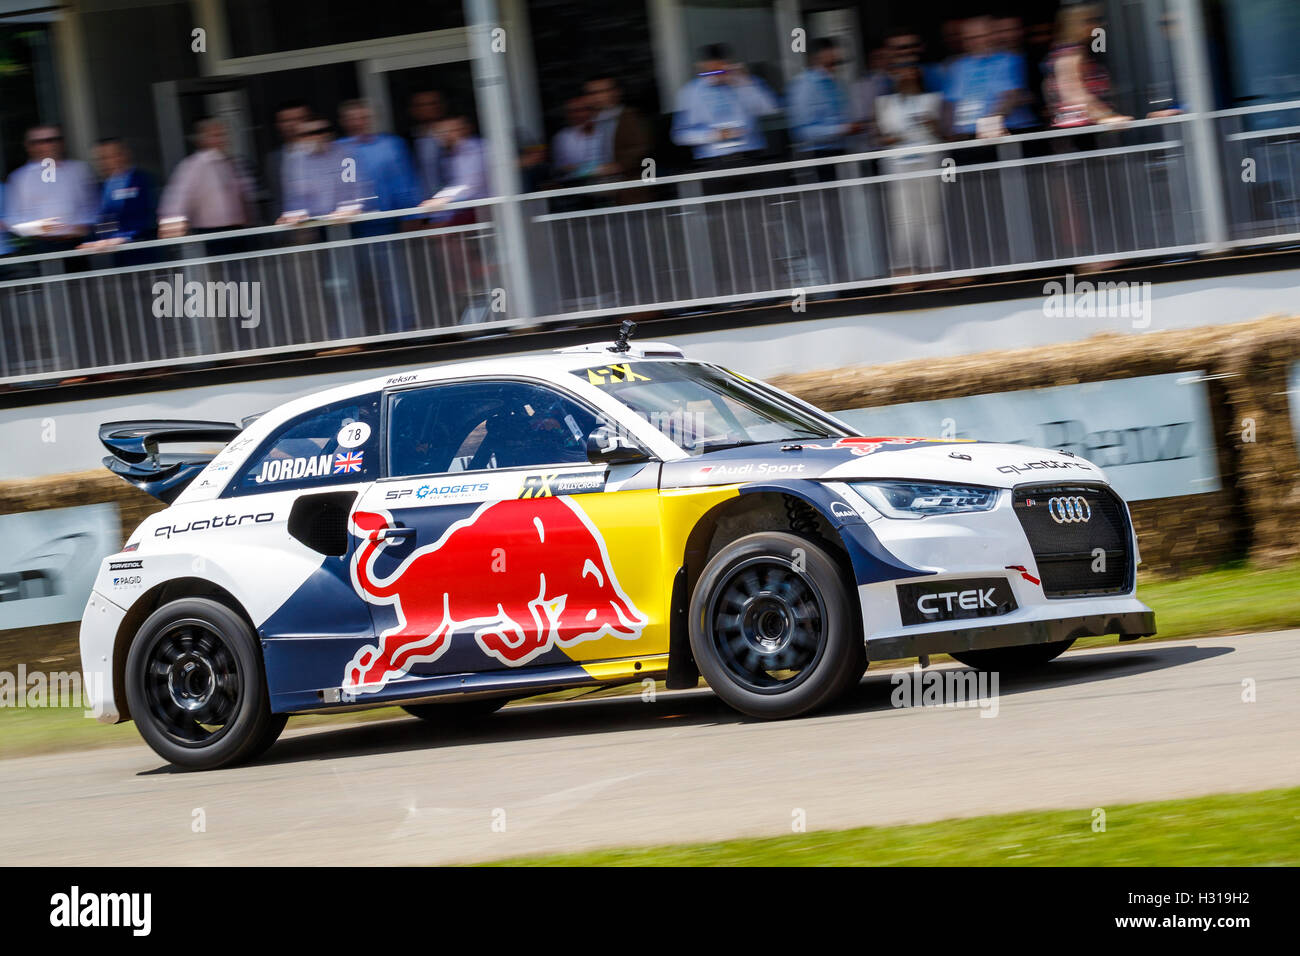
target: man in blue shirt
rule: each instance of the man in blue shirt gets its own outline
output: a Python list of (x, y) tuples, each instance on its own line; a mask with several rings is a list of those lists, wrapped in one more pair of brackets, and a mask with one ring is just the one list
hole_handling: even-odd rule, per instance
[(948, 71), (945, 98), (953, 104), (953, 132), (962, 136), (987, 136), (1006, 135), (1005, 117), (1019, 103), (1019, 92), (1006, 59), (997, 52), (994, 22), (989, 16), (976, 16), (966, 20), (962, 26), (966, 53), (952, 62)]
[(111, 137), (102, 139), (94, 147), (93, 159), (103, 182), (96, 231), (98, 241), (112, 240), (117, 244), (154, 238), (156, 231), (156, 192), (152, 177), (135, 167), (129, 149), (121, 139)]
[(413, 93), (409, 105), (409, 113), (412, 124), (411, 131), (421, 198), (427, 198), (436, 194), (445, 184), (445, 162), (435, 128), (446, 116), (445, 101), (441, 93), (435, 90), (425, 90)]
[[(336, 143), (342, 160), (354, 160), (355, 183), (343, 182), (355, 188), (355, 208), (362, 212), (411, 208), (422, 199), (406, 142), (397, 136), (375, 132), (373, 111), (368, 101), (360, 99), (345, 102), (339, 109), (340, 124), (347, 136)], [(367, 322), (366, 332), (406, 331), (414, 327), (415, 321), (405, 258), (397, 240), (361, 244), (353, 249)], [(363, 238), (387, 235), (398, 231), (399, 223), (390, 219), (360, 221), (352, 226), (353, 237)], [(378, 292), (373, 299), (365, 301), (372, 289)]]
[(847, 137), (862, 132), (863, 123), (849, 121), (847, 100), (834, 75), (843, 58), (838, 43), (831, 37), (815, 39), (810, 50), (808, 68), (793, 79), (787, 93), (787, 113), (791, 120), (791, 132), (796, 152), (805, 155), (831, 155), (844, 152)]
[(0, 256), (7, 255), (11, 250), (8, 237), (8, 227), (4, 220), (4, 199), (3, 184), (0, 182)]
[[(390, 134), (376, 133), (374, 126), (373, 110), (367, 100), (350, 100), (340, 107), (340, 124), (346, 136), (337, 143), (344, 156), (355, 160), (357, 195), (365, 212), (408, 208), (417, 205), (422, 198), (406, 143), (400, 138)], [(393, 225), (380, 220), (363, 224), (367, 229), (358, 228), (358, 233), (373, 235), (392, 231)]]
[(1029, 89), (1028, 66), (1024, 50), (1024, 28), (1022, 18), (1011, 16), (996, 19), (994, 27), (994, 38), (1004, 73), (1004, 100), (1001, 105), (1008, 110), (1004, 123), (1011, 133), (1025, 132), (1036, 127), (1039, 123), (1031, 106), (1033, 99)]
[(779, 104), (769, 88), (760, 80), (750, 75), (744, 66), (732, 60), (730, 51), (725, 44), (714, 44), (704, 49), (696, 78), (685, 85), (678, 94), (671, 135), (674, 143), (691, 147), (696, 160), (707, 162), (749, 157), (765, 148), (766, 142), (758, 122), (758, 118), (779, 112)]

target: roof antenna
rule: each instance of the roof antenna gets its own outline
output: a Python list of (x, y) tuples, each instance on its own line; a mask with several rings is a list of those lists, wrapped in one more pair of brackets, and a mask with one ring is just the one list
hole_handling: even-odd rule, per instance
[(636, 323), (631, 320), (624, 320), (621, 324), (613, 345), (609, 350), (622, 353), (628, 352), (630, 348), (628, 340), (634, 332), (636, 328)]

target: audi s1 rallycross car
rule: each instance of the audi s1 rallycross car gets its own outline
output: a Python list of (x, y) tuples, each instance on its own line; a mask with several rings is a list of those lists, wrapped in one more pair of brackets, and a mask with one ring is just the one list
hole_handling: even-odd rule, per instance
[[(509, 700), (556, 690), (663, 679), (670, 688), (697, 687), (700, 676), (725, 703), (754, 718), (785, 718), (822, 708), (860, 681), (868, 662), (946, 653), (975, 668), (1005, 669), (1044, 664), (1082, 635), (1154, 633), (1154, 614), (1134, 596), (1138, 550), (1127, 507), (1096, 466), (1069, 453), (979, 441), (867, 436), (784, 391), (656, 343), (629, 344), (616, 342), (389, 375), (292, 401), (245, 424), (147, 420), (101, 427), (110, 469), (170, 505), (139, 525), (120, 552), (104, 559), (84, 615), (80, 641), (92, 706), (105, 722), (133, 721), (159, 756), (186, 768), (211, 768), (253, 758), (272, 745), (289, 715), (396, 704), (431, 722), (488, 714)], [(158, 451), (170, 442), (225, 444), (216, 455)]]

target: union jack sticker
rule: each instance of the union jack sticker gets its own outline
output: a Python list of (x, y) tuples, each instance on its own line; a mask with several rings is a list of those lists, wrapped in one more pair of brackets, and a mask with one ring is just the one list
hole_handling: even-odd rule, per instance
[(361, 473), (363, 464), (363, 451), (353, 451), (335, 454), (333, 474)]

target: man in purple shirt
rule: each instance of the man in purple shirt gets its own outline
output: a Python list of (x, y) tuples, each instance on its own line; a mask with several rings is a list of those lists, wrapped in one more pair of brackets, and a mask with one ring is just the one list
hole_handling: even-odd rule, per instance
[[(455, 116), (442, 120), (436, 127), (445, 162), (446, 185), (434, 196), (420, 204), (429, 209), (439, 209), (448, 204), (486, 198), (490, 195), (485, 145), (481, 139), (473, 135), (473, 127), (465, 117)], [(465, 307), (460, 320), (464, 323), (480, 321), (489, 317), (488, 306), (482, 304), (488, 283), (489, 264), (485, 260), (477, 242), (466, 242), (452, 234), (439, 237), (441, 253), (447, 259), (452, 295)], [(479, 221), (480, 207), (456, 209), (433, 218), (437, 226), (468, 225)]]
[[(423, 206), (434, 209), (450, 203), (487, 198), (491, 194), (488, 183), (486, 150), (483, 141), (474, 135), (472, 126), (464, 116), (446, 118), (438, 124), (437, 132), (443, 150), (446, 184), (436, 195), (424, 201)], [(476, 208), (455, 210), (444, 224), (460, 224), (477, 221)]]

